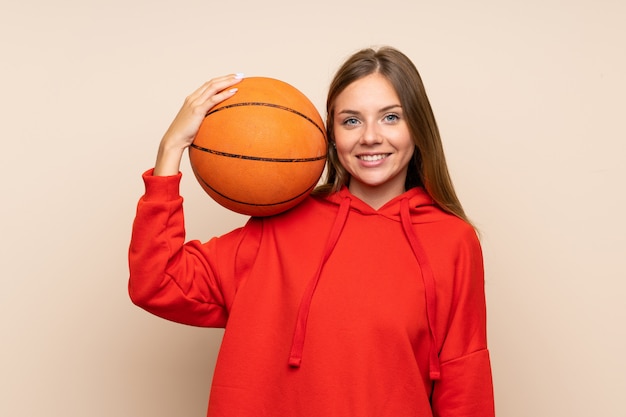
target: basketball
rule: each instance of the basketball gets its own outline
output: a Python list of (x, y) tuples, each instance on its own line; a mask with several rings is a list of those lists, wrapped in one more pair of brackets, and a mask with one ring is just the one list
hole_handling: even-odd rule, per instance
[(197, 180), (207, 194), (220, 205), (237, 213), (258, 217), (275, 215), (293, 207), (306, 198), (317, 184), (325, 166), (327, 149), (327, 140), (322, 118), (312, 102), (301, 92), (289, 84), (276, 79), (263, 77), (249, 77), (237, 84), (238, 92), (210, 110), (205, 117), (189, 150), (190, 164)]

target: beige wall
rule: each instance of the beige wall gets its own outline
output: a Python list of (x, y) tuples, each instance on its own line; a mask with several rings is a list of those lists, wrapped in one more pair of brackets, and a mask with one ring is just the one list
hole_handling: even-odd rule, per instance
[[(284, 79), (304, 91), (322, 109), (329, 79), (343, 58), (357, 48), (377, 44), (394, 44), (412, 57), (422, 73), (439, 121), (455, 183), (468, 212), (482, 230), (486, 264), (489, 325), (498, 414), (507, 417), (625, 416), (626, 284), (626, 231), (624, 185), (626, 178), (626, 129), (624, 121), (626, 89), (626, 3), (617, 0), (425, 1), (318, 0), (307, 4), (291, 1), (83, 1), (4, 1), (0, 6), (1, 221), (0, 353), (0, 415), (10, 417), (45, 415), (69, 417), (100, 416), (203, 416), (221, 330), (190, 328), (160, 320), (131, 305), (126, 292), (126, 253), (136, 201), (142, 192), (141, 172), (152, 165), (159, 138), (187, 94), (210, 77), (236, 71)], [(213, 204), (196, 183), (185, 159), (183, 187), (188, 217), (188, 238), (206, 239), (241, 224), (244, 219)]]

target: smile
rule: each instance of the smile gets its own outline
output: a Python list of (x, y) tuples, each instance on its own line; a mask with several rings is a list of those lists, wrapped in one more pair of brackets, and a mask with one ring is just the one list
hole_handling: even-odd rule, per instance
[(391, 154), (377, 154), (375, 155), (359, 155), (358, 158), (364, 161), (372, 162), (375, 161), (381, 160), (385, 158)]

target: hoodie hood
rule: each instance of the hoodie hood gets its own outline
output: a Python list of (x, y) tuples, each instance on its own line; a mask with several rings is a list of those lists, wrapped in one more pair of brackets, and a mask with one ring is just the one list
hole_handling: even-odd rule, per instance
[(314, 275), (309, 282), (305, 290), (299, 307), (289, 361), (290, 366), (296, 368), (300, 367), (305, 338), (308, 317), (312, 300), (323, 269), (341, 236), (344, 227), (351, 212), (356, 212), (362, 215), (375, 215), (384, 216), (401, 223), (407, 243), (410, 247), (421, 269), (423, 282), (425, 290), (427, 319), (431, 343), (429, 366), (429, 373), (431, 380), (438, 380), (440, 376), (440, 364), (437, 349), (436, 333), (434, 327), (436, 311), (436, 297), (434, 276), (423, 247), (414, 229), (413, 224), (431, 222), (441, 218), (441, 213), (430, 196), (420, 187), (413, 188), (389, 201), (377, 211), (364, 202), (350, 193), (345, 185), (341, 190), (326, 197), (326, 201), (338, 206), (336, 216), (324, 248), (320, 262)]

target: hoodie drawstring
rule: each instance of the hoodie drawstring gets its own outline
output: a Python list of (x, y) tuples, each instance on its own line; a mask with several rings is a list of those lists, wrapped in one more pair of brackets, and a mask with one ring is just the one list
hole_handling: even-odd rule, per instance
[[(347, 197), (341, 201), (337, 216), (334, 222), (321, 259), (315, 274), (306, 287), (299, 307), (291, 350), (289, 358), (289, 366), (299, 368), (301, 364), (308, 317), (313, 296), (320, 278), (322, 270), (335, 247), (345, 225), (350, 209), (351, 199)], [(440, 364), (438, 355), (435, 331), (436, 303), (435, 280), (424, 250), (413, 228), (410, 215), (409, 200), (404, 198), (401, 202), (400, 216), (403, 229), (421, 270), (425, 290), (427, 319), (431, 342), (429, 375), (431, 380), (440, 380)]]
[(426, 306), (427, 318), (431, 340), (429, 376), (431, 380), (440, 380), (440, 364), (438, 355), (435, 331), (436, 303), (436, 298), (434, 274), (431, 269), (425, 252), (413, 228), (411, 220), (408, 199), (401, 200), (401, 219), (403, 228), (411, 247), (421, 269), (423, 282), (425, 290)]
[(342, 200), (339, 208), (337, 216), (333, 225), (323, 253), (323, 256), (315, 274), (306, 288), (299, 307), (293, 341), (289, 358), (289, 365), (296, 368), (300, 367), (306, 331), (307, 322), (311, 303), (315, 290), (320, 278), (322, 270), (340, 237), (348, 216), (351, 202), (351, 198), (347, 197)]

